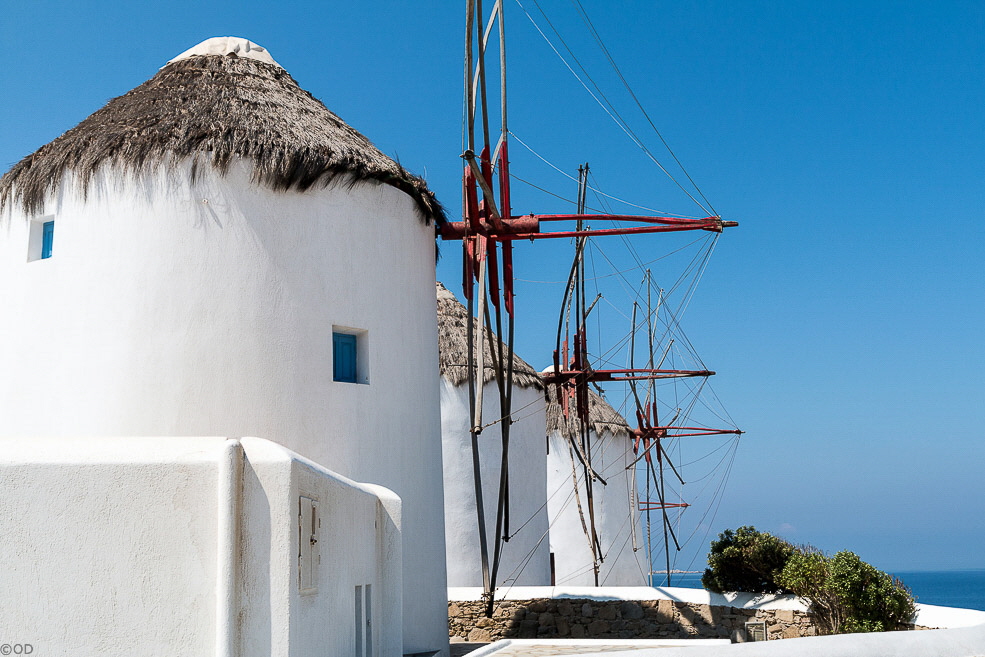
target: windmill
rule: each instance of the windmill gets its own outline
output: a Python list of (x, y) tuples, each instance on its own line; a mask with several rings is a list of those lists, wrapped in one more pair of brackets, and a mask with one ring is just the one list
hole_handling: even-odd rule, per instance
[[(580, 459), (588, 489), (589, 534), (597, 561), (598, 536), (595, 527), (591, 485), (606, 483), (591, 467), (588, 422), (588, 391), (591, 384), (607, 381), (631, 381), (637, 401), (635, 447), (657, 481), (657, 500), (646, 499), (645, 510), (662, 510), (665, 534), (669, 529), (664, 496), (664, 467), (674, 468), (660, 442), (668, 436), (717, 430), (660, 424), (651, 392), (640, 397), (637, 384), (675, 377), (708, 377), (713, 371), (663, 369), (651, 356), (644, 368), (595, 369), (589, 361), (585, 321), (593, 306), (585, 299), (583, 254), (589, 237), (703, 230), (717, 233), (738, 224), (715, 215), (696, 219), (675, 217), (585, 213), (585, 168), (582, 173), (577, 213), (513, 215), (511, 209), (505, 24), (503, 0), (495, 0), (487, 17), (481, 0), (467, 0), (464, 67), (465, 109), (463, 192), (463, 221), (445, 223), (438, 232), (442, 239), (462, 242), (463, 293), (468, 311), (468, 380), (471, 444), (483, 586), (487, 613), (491, 615), (504, 539), (509, 533), (509, 460), (515, 319), (512, 241), (575, 238), (576, 250), (562, 304), (553, 371), (545, 376), (545, 383), (554, 387), (566, 413), (576, 416), (584, 428), (571, 444)], [(482, 490), (478, 443), (481, 432), (497, 426), (502, 444), (494, 537), (487, 537), (483, 498), (490, 492)], [(483, 376), (488, 368), (494, 371), (500, 405), (499, 419), (483, 422)], [(498, 45), (499, 112), (490, 111), (488, 50), (495, 34)], [(603, 220), (614, 224), (614, 228), (592, 229), (587, 222)], [(484, 339), (492, 344), (491, 363), (485, 363)], [(507, 341), (492, 340), (493, 333), (502, 337), (505, 322)], [(562, 337), (565, 315), (570, 319)]]

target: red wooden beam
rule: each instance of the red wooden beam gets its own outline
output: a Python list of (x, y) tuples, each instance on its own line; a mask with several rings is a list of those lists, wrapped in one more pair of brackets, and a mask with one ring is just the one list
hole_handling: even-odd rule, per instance
[(715, 371), (703, 370), (691, 370), (645, 369), (637, 368), (635, 369), (586, 370), (567, 370), (541, 374), (544, 381), (549, 384), (559, 384), (578, 379), (586, 381), (604, 382), (677, 378), (702, 377), (715, 375)]
[[(699, 219), (689, 219), (627, 215), (579, 215), (575, 214), (555, 215), (535, 215), (531, 214), (502, 220), (502, 227), (497, 227), (485, 222), (477, 228), (474, 223), (470, 226), (465, 222), (449, 222), (440, 227), (439, 234), (443, 240), (460, 240), (470, 232), (478, 232), (501, 240), (562, 238), (584, 236), (616, 235), (694, 230), (704, 230), (721, 233), (724, 228), (738, 226), (736, 221), (725, 221), (716, 216)], [(622, 228), (581, 230), (552, 232), (540, 232), (540, 222), (563, 221), (575, 221), (580, 218), (585, 221), (600, 220), (641, 223), (646, 225)]]
[[(707, 436), (714, 435), (727, 435), (729, 434), (740, 435), (744, 432), (736, 429), (730, 430), (718, 430), (701, 427), (690, 427), (660, 426), (631, 430), (631, 434), (637, 438), (654, 437), (666, 438), (685, 437)], [(671, 434), (667, 432), (672, 430), (683, 431), (688, 431), (692, 433), (679, 433)]]
[(686, 503), (670, 503), (648, 502), (642, 502), (639, 506), (640, 511), (660, 510), (670, 508), (685, 508), (691, 506)]

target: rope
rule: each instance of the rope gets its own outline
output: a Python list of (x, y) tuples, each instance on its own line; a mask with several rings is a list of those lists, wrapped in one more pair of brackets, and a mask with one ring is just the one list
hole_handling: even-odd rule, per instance
[(660, 170), (704, 212), (711, 212), (672, 175), (659, 161), (618, 112), (588, 73), (547, 16), (536, 0), (531, 0), (575, 63), (594, 88), (594, 92), (578, 74), (544, 32), (519, 0), (515, 0), (538, 32), (571, 73), (606, 113), (616, 124), (643, 152)]
[[(688, 218), (693, 219), (702, 218), (695, 215), (688, 215), (653, 209), (642, 205), (637, 204), (603, 192), (596, 187), (588, 186), (587, 188), (591, 190), (596, 194), (621, 203), (644, 210), (653, 214), (681, 218)], [(553, 169), (570, 180), (577, 183), (578, 179), (563, 170), (535, 150), (525, 142), (511, 130), (509, 133), (514, 139), (539, 159)], [(577, 203), (566, 199), (562, 199), (575, 204)]]
[(600, 36), (579, 0), (572, 0), (593, 36), (622, 83), (645, 118), (685, 176), (715, 215), (719, 214), (692, 178), (669, 145), (655, 125), (653, 121), (624, 76)]

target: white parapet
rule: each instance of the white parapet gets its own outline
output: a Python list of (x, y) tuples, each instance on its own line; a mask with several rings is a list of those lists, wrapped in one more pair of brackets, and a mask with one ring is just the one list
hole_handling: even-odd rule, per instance
[(304, 459), (277, 444), (255, 438), (107, 438), (91, 439), (0, 439), (0, 561), (3, 565), (3, 592), (0, 603), (4, 642), (32, 646), (33, 654), (166, 655), (249, 655), (348, 654), (397, 656), (402, 653), (400, 498), (382, 487), (355, 483)]

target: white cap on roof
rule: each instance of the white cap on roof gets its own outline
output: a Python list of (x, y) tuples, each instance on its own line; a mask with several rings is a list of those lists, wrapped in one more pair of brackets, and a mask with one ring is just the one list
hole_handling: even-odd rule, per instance
[(168, 64), (197, 55), (215, 55), (224, 56), (234, 52), (238, 57), (253, 59), (283, 68), (274, 60), (266, 49), (244, 38), (227, 36), (210, 38), (187, 50), (169, 61)]

